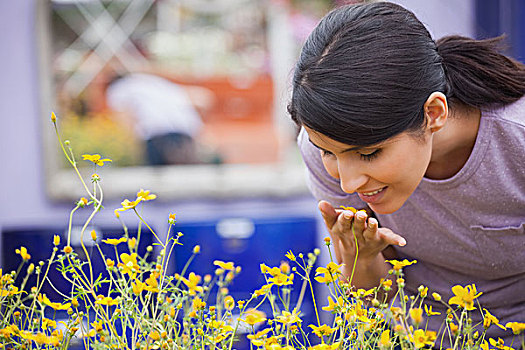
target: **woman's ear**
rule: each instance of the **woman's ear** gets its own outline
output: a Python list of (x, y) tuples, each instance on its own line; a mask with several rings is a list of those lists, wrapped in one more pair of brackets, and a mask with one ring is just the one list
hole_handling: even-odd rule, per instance
[(427, 121), (427, 127), (432, 133), (440, 130), (445, 124), (447, 120), (448, 116), (448, 106), (446, 97), (443, 93), (439, 92), (433, 92), (428, 98), (424, 105), (424, 110)]

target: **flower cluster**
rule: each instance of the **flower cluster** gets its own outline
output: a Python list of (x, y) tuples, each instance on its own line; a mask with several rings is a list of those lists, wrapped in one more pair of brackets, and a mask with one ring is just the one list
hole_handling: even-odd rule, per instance
[[(248, 297), (236, 300), (229, 290), (231, 283), (243, 271), (235, 262), (215, 260), (209, 274), (202, 276), (190, 271), (190, 265), (201, 251), (201, 246), (195, 246), (192, 254), (180, 272), (174, 275), (167, 274), (167, 268), (174, 249), (181, 244), (181, 234), (170, 232), (176, 221), (173, 213), (167, 218), (169, 229), (162, 241), (135, 208), (157, 198), (149, 191), (140, 189), (134, 201), (124, 200), (114, 214), (122, 225), (122, 237), (101, 239), (95, 230), (89, 232), (96, 250), (89, 252), (83, 243), (76, 251), (71, 245), (71, 231), (63, 244), (58, 235), (53, 237), (53, 249), (47, 262), (31, 263), (31, 255), (24, 246), (16, 250), (21, 260), (19, 269), (5, 274), (0, 268), (0, 349), (68, 349), (74, 341), (81, 341), (86, 349), (233, 349), (241, 338), (249, 342), (251, 349), (270, 350), (402, 349), (445, 348), (460, 349), (505, 350), (524, 346), (525, 323), (509, 322), (504, 325), (478, 302), (480, 294), (475, 285), (453, 286), (448, 301), (422, 285), (414, 295), (405, 294), (404, 270), (417, 261), (389, 260), (392, 268), (378, 286), (369, 290), (357, 289), (341, 273), (342, 266), (332, 261), (318, 267), (319, 248), (309, 253), (296, 253), (288, 251), (279, 266), (259, 265), (265, 282)], [(102, 207), (103, 192), (99, 180), (93, 181), (90, 188), (81, 177), (69, 145), (61, 142), (61, 146), (86, 191), (86, 196), (76, 202), (70, 216), (71, 222), (77, 209), (92, 209), (81, 230), (81, 242), (89, 224)], [(44, 286), (55, 288), (57, 280), (49, 280), (50, 269), (56, 269), (69, 286), (68, 291), (58, 291), (59, 299), (43, 293)], [(148, 229), (157, 240), (158, 250), (148, 246), (145, 253), (138, 251), (141, 227)], [(120, 215), (133, 212), (140, 224), (137, 236), (131, 236)], [(487, 336), (487, 329), (498, 327), (515, 335), (511, 344)], [(315, 321), (307, 321), (302, 311), (303, 300), (312, 297)], [(325, 287), (327, 305), (318, 307), (314, 287)], [(99, 255), (105, 267), (104, 275), (96, 276), (93, 267), (94, 254)], [(431, 317), (441, 317), (444, 323), (439, 332), (427, 329)], [(100, 167), (111, 160), (85, 154), (85, 159)], [(446, 313), (435, 311), (427, 302), (429, 298), (443, 306)], [(479, 324), (472, 324), (471, 314), (480, 311), (483, 321)], [(31, 275), (36, 275), (36, 285), (25, 290)], [(297, 280), (302, 284), (299, 295), (291, 293)], [(331, 257), (331, 240), (324, 239)], [(112, 254), (106, 254), (104, 246), (112, 247)], [(66, 318), (57, 318), (59, 313), (66, 314)]]

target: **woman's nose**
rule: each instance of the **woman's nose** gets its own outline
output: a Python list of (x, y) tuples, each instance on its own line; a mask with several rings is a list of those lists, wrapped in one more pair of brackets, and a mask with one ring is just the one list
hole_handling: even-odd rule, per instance
[(368, 180), (368, 176), (362, 172), (359, 168), (353, 165), (343, 164), (338, 167), (339, 172), (340, 186), (342, 190), (346, 193), (353, 193), (364, 186)]

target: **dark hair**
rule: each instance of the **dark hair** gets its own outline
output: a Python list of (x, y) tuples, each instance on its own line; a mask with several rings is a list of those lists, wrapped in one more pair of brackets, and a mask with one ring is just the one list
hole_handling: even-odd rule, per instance
[(525, 70), (522, 64), (497, 53), (497, 40), (476, 41), (472, 39), (456, 36), (447, 37), (435, 43), (427, 30), (412, 12), (388, 1), (363, 4), (342, 6), (327, 14), (310, 35), (303, 47), (294, 72), (292, 98), (287, 109), (296, 124), (307, 126), (337, 141), (352, 145), (365, 146), (376, 144), (405, 131), (419, 131), (425, 123), (423, 105), (431, 93), (437, 91), (443, 92), (450, 100), (451, 104), (459, 102), (465, 105), (479, 108), (496, 104), (507, 104), (520, 98), (525, 92)]

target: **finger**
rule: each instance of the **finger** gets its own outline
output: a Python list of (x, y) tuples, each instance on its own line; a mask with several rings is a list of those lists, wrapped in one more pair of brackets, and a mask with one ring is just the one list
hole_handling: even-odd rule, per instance
[(406, 240), (401, 236), (386, 228), (379, 228), (378, 231), (379, 236), (381, 240), (390, 245), (406, 246)]
[(349, 250), (353, 250), (355, 245), (354, 241), (354, 237), (352, 233), (352, 222), (354, 218), (354, 214), (350, 211), (343, 211), (339, 216), (336, 223), (333, 228), (332, 231), (334, 235), (338, 234), (343, 249), (347, 251)]
[(367, 223), (366, 228), (363, 232), (363, 238), (367, 241), (379, 241), (380, 237), (378, 233), (378, 221), (374, 218), (369, 218)]
[(329, 202), (322, 200), (318, 203), (318, 207), (320, 211), (326, 226), (330, 231), (336, 222), (338, 217), (338, 214), (334, 208)]
[(367, 215), (366, 213), (362, 211), (358, 211), (355, 215), (354, 224), (354, 231), (356, 234), (361, 233), (365, 230)]

